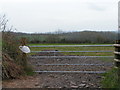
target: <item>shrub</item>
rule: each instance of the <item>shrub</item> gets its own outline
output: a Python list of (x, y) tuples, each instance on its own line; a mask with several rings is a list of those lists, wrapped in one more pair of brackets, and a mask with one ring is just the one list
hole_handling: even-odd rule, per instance
[(26, 60), (25, 63), (23, 59), (25, 58), (22, 56), (22, 53), (19, 49), (20, 42), (12, 32), (8, 31), (4, 31), (2, 34), (2, 50), (3, 56), (2, 54), (3, 58), (2, 57), (3, 61), (3, 66), (2, 64), (3, 70), (3, 79), (18, 78), (18, 76), (23, 75), (24, 73), (24, 75), (28, 73), (32, 73), (33, 72), (30, 66), (27, 65), (28, 63)]

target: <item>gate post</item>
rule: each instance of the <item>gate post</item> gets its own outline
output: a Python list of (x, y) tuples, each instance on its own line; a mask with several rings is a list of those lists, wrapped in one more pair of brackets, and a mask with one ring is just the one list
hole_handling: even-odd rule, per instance
[(115, 55), (115, 59), (114, 60), (115, 64), (115, 68), (117, 68), (117, 76), (118, 82), (117, 82), (119, 85), (120, 81), (120, 0), (118, 3), (118, 32), (117, 39), (114, 45), (115, 49), (114, 53)]
[(115, 50), (114, 52), (115, 56), (114, 62), (115, 64), (115, 68), (117, 69), (117, 73), (118, 83), (120, 83), (120, 40), (116, 40), (116, 44), (114, 44)]
[[(21, 62), (24, 68), (24, 70), (27, 66), (27, 54), (23, 52), (22, 53), (22, 61)], [(24, 46), (26, 45), (26, 38), (22, 37), (24, 38), (21, 38), (20, 42), (21, 40), (21, 45)]]

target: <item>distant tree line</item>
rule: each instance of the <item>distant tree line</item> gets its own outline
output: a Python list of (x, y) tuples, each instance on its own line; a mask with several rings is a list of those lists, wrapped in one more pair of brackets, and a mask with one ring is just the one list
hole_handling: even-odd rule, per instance
[(29, 43), (90, 43), (92, 44), (97, 43), (102, 43), (102, 44), (106, 43), (104, 44), (109, 43), (107, 44), (112, 43), (114, 43), (117, 37), (117, 32), (108, 31), (104, 32), (106, 31), (102, 32), (104, 31), (99, 32), (95, 31), (84, 31), (80, 32), (71, 32), (63, 33), (65, 32), (61, 33), (43, 33), (45, 34), (41, 33), (28, 34), (24, 33), (17, 33), (15, 34), (19, 37), (26, 37), (28, 39)]

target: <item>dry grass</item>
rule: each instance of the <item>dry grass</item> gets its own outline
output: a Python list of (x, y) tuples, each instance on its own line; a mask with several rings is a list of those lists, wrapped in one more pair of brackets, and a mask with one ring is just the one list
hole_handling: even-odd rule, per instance
[(16, 64), (12, 58), (9, 58), (11, 57), (7, 54), (2, 54), (2, 61), (3, 59), (2, 68), (3, 70), (1, 71), (3, 72), (2, 75), (3, 73), (2, 78), (4, 79), (17, 78), (21, 75), (24, 74), (23, 68), (19, 65)]

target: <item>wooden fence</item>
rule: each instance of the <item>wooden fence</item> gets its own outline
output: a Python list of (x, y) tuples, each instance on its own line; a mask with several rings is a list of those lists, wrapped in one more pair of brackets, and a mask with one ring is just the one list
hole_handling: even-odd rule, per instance
[(120, 83), (120, 40), (119, 40), (115, 42), (117, 43), (115, 45), (114, 43), (115, 51), (114, 50), (115, 58), (114, 60), (115, 64), (115, 68), (117, 68), (118, 72), (117, 73), (118, 77), (117, 75), (118, 79), (118, 83)]

